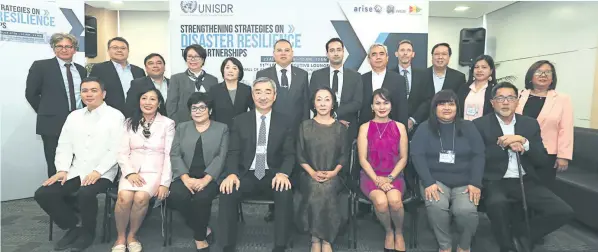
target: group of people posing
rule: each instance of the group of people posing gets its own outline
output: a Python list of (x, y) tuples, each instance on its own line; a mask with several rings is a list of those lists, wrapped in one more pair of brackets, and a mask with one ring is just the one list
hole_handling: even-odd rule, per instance
[[(531, 251), (538, 240), (566, 223), (573, 215), (572, 208), (550, 191), (557, 170), (565, 171), (572, 157), (573, 137), (573, 116), (569, 96), (556, 92), (556, 69), (549, 61), (537, 61), (527, 71), (523, 92), (509, 82), (497, 83), (493, 59), (485, 54), (477, 58), (471, 68), (467, 82), (463, 73), (447, 67), (452, 51), (447, 43), (436, 44), (431, 51), (433, 66), (425, 70), (412, 69), (413, 44), (406, 40), (401, 41), (395, 54), (399, 60), (397, 69), (387, 69), (389, 51), (385, 45), (374, 44), (368, 48), (368, 59), (373, 71), (363, 74), (343, 66), (345, 47), (339, 38), (330, 39), (325, 46), (330, 66), (313, 72), (310, 80), (305, 70), (292, 66), (293, 50), (291, 42), (278, 40), (273, 49), (275, 65), (259, 71), (251, 85), (243, 85), (244, 68), (237, 58), (225, 58), (220, 68), (223, 82), (203, 70), (208, 52), (199, 45), (190, 45), (181, 53), (189, 68), (168, 78), (164, 77), (165, 61), (161, 55), (153, 53), (144, 58), (145, 70), (128, 63), (129, 43), (119, 36), (108, 41), (110, 60), (93, 66), (88, 78), (85, 68), (72, 61), (78, 42), (71, 34), (57, 33), (52, 36), (50, 43), (56, 57), (34, 62), (27, 77), (26, 98), (37, 114), (37, 134), (42, 136), (49, 177), (35, 193), (35, 200), (66, 233), (55, 245), (56, 250), (84, 251), (96, 237), (97, 195), (118, 184), (118, 197), (114, 211), (118, 235), (112, 252), (138, 252), (144, 249), (136, 236), (151, 203), (157, 200), (178, 211), (192, 231), (197, 251), (210, 251), (212, 231), (209, 225), (213, 200), (218, 196), (218, 241), (225, 252), (236, 250), (238, 206), (243, 198), (273, 198), (274, 252), (284, 251), (294, 226), (311, 235), (311, 252), (330, 252), (341, 228), (347, 221), (341, 201), (348, 190), (360, 191), (371, 200), (375, 213), (385, 230), (384, 251), (405, 251), (402, 196), (406, 189), (404, 169), (412, 166), (417, 175), (423, 197), (431, 226), (442, 252), (452, 251), (451, 215), (459, 229), (458, 251), (468, 251), (478, 223), (478, 205), (483, 202), (501, 251)], [(360, 169), (359, 188), (349, 188), (349, 159), (355, 139)], [(513, 207), (524, 195), (531, 213), (531, 233), (525, 233), (524, 216)], [(293, 203), (293, 193), (301, 195), (297, 208)], [(522, 191), (518, 184), (521, 178), (526, 189)]]

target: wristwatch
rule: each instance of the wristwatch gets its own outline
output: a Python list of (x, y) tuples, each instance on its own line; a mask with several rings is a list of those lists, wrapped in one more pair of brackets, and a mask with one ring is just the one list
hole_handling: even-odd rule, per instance
[(392, 181), (394, 181), (395, 178), (391, 175), (390, 174), (387, 176), (388, 178), (389, 179)]

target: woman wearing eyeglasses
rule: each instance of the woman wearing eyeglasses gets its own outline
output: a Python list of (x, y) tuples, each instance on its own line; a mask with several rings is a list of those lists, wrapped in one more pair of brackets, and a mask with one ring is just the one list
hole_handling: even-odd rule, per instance
[(187, 103), (187, 108), (190, 112), (192, 120), (178, 124), (172, 146), (171, 159), (173, 174), (173, 179), (167, 203), (180, 212), (188, 226), (193, 230), (197, 251), (209, 252), (209, 245), (207, 239), (207, 228), (210, 217), (212, 202), (219, 192), (218, 180), (223, 169), (228, 147), (229, 132), (226, 124), (210, 120), (210, 116), (213, 106), (213, 102), (206, 93), (197, 92), (192, 94)]
[[(162, 115), (165, 109), (164, 100), (159, 90), (154, 87), (144, 87), (138, 98), (140, 105), (126, 121), (121, 148), (118, 157), (118, 161), (121, 171), (118, 194), (118, 199), (115, 206), (115, 216), (117, 232), (117, 239), (111, 252), (123, 252), (127, 250), (131, 252), (139, 252), (143, 250), (141, 244), (136, 238), (136, 234), (146, 214), (150, 198), (155, 197), (159, 200), (166, 199), (172, 177), (170, 155), (170, 151), (175, 131), (174, 121)], [(127, 226), (129, 226), (129, 232), (126, 236)]]
[(167, 108), (168, 116), (174, 120), (177, 124), (183, 122), (191, 120), (189, 108), (187, 106), (187, 102), (190, 96), (195, 92), (208, 93), (213, 86), (218, 84), (217, 78), (205, 72), (203, 69), (207, 56), (207, 51), (201, 46), (197, 44), (193, 44), (188, 46), (184, 49), (182, 54), (183, 58), (186, 62), (188, 69), (181, 73), (175, 74), (171, 76), (170, 82), (167, 95)]
[(547, 151), (551, 158), (550, 165), (554, 164), (552, 169), (542, 169), (537, 172), (539, 177), (549, 188), (555, 180), (557, 171), (565, 171), (568, 167), (569, 160), (572, 160), (574, 123), (573, 111), (570, 96), (556, 91), (557, 78), (556, 71), (553, 64), (546, 60), (541, 60), (531, 65), (527, 72), (525, 79), (525, 89), (521, 92), (518, 106), (515, 113), (517, 113), (536, 118), (540, 124), (543, 143)]
[(469, 80), (466, 85), (462, 86), (457, 93), (459, 99), (458, 103), (463, 104), (463, 108), (459, 111), (458, 115), (463, 119), (471, 121), (489, 113), (493, 111), (492, 106), (490, 102), (491, 98), (491, 90), (496, 84), (496, 77), (494, 59), (488, 55), (481, 55), (474, 60), (474, 63), (469, 72)]

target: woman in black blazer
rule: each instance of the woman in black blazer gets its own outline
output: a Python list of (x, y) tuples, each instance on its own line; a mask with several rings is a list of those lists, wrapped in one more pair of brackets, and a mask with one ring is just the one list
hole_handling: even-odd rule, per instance
[(491, 91), (496, 84), (496, 77), (494, 59), (488, 55), (481, 55), (474, 60), (472, 66), (469, 71), (469, 79), (466, 85), (463, 85), (457, 92), (459, 103), (463, 105), (462, 109), (458, 113), (459, 117), (470, 121), (492, 112), (493, 110), (490, 100), (492, 99)]
[(209, 94), (214, 102), (214, 107), (212, 115), (212, 119), (215, 121), (227, 124), (230, 128), (232, 126), (233, 118), (239, 114), (246, 112), (255, 107), (252, 96), (250, 87), (240, 82), (244, 75), (243, 67), (240, 61), (232, 56), (223, 61), (221, 67), (221, 71), (224, 81), (211, 89), (210, 89)]

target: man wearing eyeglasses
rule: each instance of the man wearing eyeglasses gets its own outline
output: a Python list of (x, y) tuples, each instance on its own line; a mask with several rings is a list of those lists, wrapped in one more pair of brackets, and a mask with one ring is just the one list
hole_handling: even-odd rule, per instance
[(110, 58), (110, 60), (97, 64), (93, 65), (89, 76), (95, 76), (102, 80), (106, 85), (107, 97), (106, 95), (105, 101), (107, 104), (119, 110), (124, 114), (126, 113), (125, 103), (128, 91), (131, 86), (131, 81), (138, 78), (144, 77), (145, 73), (143, 69), (128, 62), (129, 48), (129, 43), (123, 37), (116, 37), (109, 40), (107, 45)]
[(77, 39), (72, 35), (64, 33), (56, 33), (51, 36), (50, 44), (56, 56), (52, 58), (33, 62), (27, 77), (25, 95), (26, 99), (37, 114), (36, 133), (41, 136), (43, 142), (44, 152), (46, 160), (48, 177), (53, 176), (56, 172), (56, 167), (54, 163), (56, 150), (61, 130), (70, 112), (83, 107), (81, 100), (79, 82), (87, 76), (87, 70), (82, 66), (73, 62), (73, 57), (77, 51), (78, 43)]
[[(537, 121), (531, 117), (515, 114), (515, 110), (518, 105), (518, 90), (512, 83), (504, 82), (496, 85), (493, 89), (491, 102), (495, 112), (477, 119), (473, 121), (481, 135), (486, 147), (486, 164), (483, 179), (483, 200), (496, 239), (501, 251), (532, 251), (535, 243), (541, 238), (566, 224), (573, 215), (573, 211), (570, 206), (544, 186), (539, 180), (536, 171), (552, 168), (540, 134), (540, 127)], [(526, 202), (528, 211), (532, 211), (536, 214), (529, 221), (529, 233), (524, 220), (513, 211), (513, 202), (518, 209)]]

